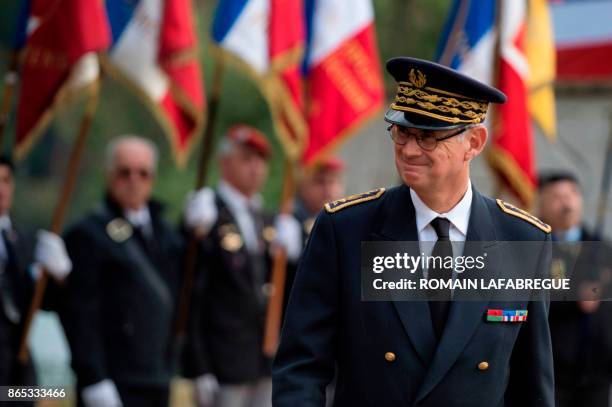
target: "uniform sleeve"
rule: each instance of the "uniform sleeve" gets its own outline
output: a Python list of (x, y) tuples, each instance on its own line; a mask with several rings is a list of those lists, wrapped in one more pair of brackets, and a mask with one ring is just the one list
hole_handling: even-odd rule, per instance
[(79, 380), (79, 386), (85, 386), (99, 382), (107, 377), (103, 341), (100, 288), (101, 284), (100, 274), (103, 266), (99, 254), (101, 248), (96, 246), (95, 238), (83, 228), (70, 230), (65, 237), (66, 247), (73, 264), (73, 270), (67, 278), (62, 290), (63, 294), (63, 302), (60, 316), (70, 346), (72, 357), (72, 366)]
[(280, 345), (273, 366), (273, 405), (278, 407), (287, 406), (325, 406), (325, 387), (333, 379), (335, 362), (335, 346), (337, 335), (339, 299), (338, 264), (337, 244), (331, 215), (323, 212), (318, 218), (298, 269), (290, 297), (285, 321), (282, 332)]
[[(505, 397), (505, 407), (554, 407), (554, 378), (552, 348), (548, 318), (549, 300), (531, 301), (528, 307), (528, 322), (522, 327), (516, 342), (510, 362), (510, 377)], [(540, 256), (537, 273), (538, 277), (547, 276), (550, 268), (551, 254), (551, 243), (550, 236), (548, 233)]]

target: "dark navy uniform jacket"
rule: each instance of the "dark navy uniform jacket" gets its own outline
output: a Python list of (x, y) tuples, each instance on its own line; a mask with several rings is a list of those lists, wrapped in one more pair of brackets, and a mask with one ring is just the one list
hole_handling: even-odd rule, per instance
[[(333, 213), (322, 212), (318, 217), (298, 271), (290, 299), (279, 348), (273, 367), (273, 404), (278, 407), (325, 406), (325, 387), (338, 372), (334, 406), (487, 406), (525, 406), (554, 407), (554, 385), (550, 335), (547, 319), (548, 303), (544, 301), (518, 303), (474, 301), (453, 302), (441, 341), (436, 341), (427, 302), (414, 301), (365, 302), (361, 300), (360, 245), (362, 241), (382, 240), (399, 241), (418, 241), (415, 212), (407, 185), (389, 189), (377, 199), (350, 206)], [(503, 211), (497, 203), (474, 190), (466, 241), (539, 241), (545, 251), (533, 268), (548, 268), (550, 235), (526, 220)], [(487, 309), (528, 309), (526, 322), (504, 323), (486, 322)]]
[(171, 359), (171, 336), (180, 282), (183, 253), (183, 243), (178, 233), (162, 218), (162, 206), (153, 200), (149, 204), (153, 237), (148, 245), (140, 233), (123, 219), (123, 210), (109, 198), (100, 209), (94, 211), (68, 229), (65, 238), (66, 246), (73, 263), (73, 270), (61, 288), (62, 300), (61, 320), (71, 349), (73, 369), (76, 373), (78, 389), (110, 377), (117, 385), (158, 388), (168, 386), (172, 375), (175, 361)]

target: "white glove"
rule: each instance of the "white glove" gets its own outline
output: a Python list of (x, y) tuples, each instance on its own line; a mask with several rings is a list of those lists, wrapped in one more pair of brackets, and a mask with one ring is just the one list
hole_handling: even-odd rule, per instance
[(84, 387), (81, 392), (82, 399), (86, 407), (121, 407), (123, 406), (117, 389), (113, 381), (108, 378), (97, 383)]
[(302, 247), (302, 237), (300, 224), (294, 216), (287, 214), (281, 214), (276, 217), (275, 224), (276, 234), (275, 239), (275, 243), (285, 249), (287, 253), (287, 258), (292, 261), (294, 261), (298, 259), (301, 253)]
[(198, 407), (211, 407), (214, 403), (215, 396), (219, 389), (219, 384), (216, 378), (213, 374), (205, 374), (200, 376), (195, 379), (195, 391), (197, 403)]
[(185, 222), (186, 226), (193, 229), (197, 229), (205, 233), (209, 231), (217, 220), (218, 212), (215, 202), (214, 192), (212, 189), (205, 187), (196, 192), (192, 192), (189, 194), (185, 208)]
[(37, 243), (35, 248), (34, 257), (35, 262), (42, 266), (54, 278), (61, 281), (72, 271), (72, 263), (68, 255), (63, 239), (54, 233), (43, 230), (39, 230), (37, 234)]

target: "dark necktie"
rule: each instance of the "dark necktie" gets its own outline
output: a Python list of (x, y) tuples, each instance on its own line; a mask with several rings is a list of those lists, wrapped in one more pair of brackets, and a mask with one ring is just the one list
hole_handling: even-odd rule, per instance
[[(436, 300), (429, 302), (429, 305), (434, 329), (437, 339), (440, 339), (446, 323), (450, 306), (451, 289), (440, 289), (434, 293)], [(430, 223), (434, 229), (438, 237), (431, 254), (435, 258), (439, 257), (444, 260), (447, 256), (453, 256), (452, 247), (449, 235), (450, 223), (448, 219), (437, 217)], [(429, 271), (429, 279), (433, 278), (437, 279), (452, 280), (452, 267), (444, 267), (446, 261), (434, 262), (434, 266)]]
[(252, 275), (252, 281), (255, 292), (262, 305), (266, 303), (267, 299), (262, 291), (262, 287), (268, 279), (267, 274), (268, 273), (265, 256), (264, 255), (265, 251), (264, 242), (262, 238), (264, 226), (263, 212), (256, 205), (248, 205), (249, 213), (253, 221), (255, 228), (255, 232), (257, 239), (257, 247), (255, 252), (249, 252)]

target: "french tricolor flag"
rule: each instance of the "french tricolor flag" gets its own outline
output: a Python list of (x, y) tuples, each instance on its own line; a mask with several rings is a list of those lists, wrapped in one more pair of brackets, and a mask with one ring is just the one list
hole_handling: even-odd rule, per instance
[(226, 55), (232, 55), (255, 80), (269, 103), (276, 129), (288, 155), (310, 165), (328, 153), (382, 107), (384, 93), (373, 22), (374, 15), (371, 0), (224, 0), (220, 0), (213, 25), (213, 39)]
[(293, 159), (298, 159), (305, 144), (307, 135), (307, 126), (304, 116), (304, 102), (301, 66), (304, 49), (304, 19), (303, 4), (301, 0), (219, 0), (213, 24), (212, 35), (213, 40), (220, 51), (217, 55), (237, 65), (250, 75), (258, 85), (269, 105), (275, 129), (286, 154)]
[(508, 102), (498, 107), (493, 115), (494, 121), (491, 125), (492, 140), (488, 148), (487, 160), (500, 181), (500, 185), (509, 189), (520, 201), (523, 206), (529, 207), (533, 200), (535, 189), (535, 156), (530, 118), (527, 107), (528, 97), (527, 83), (530, 71), (529, 64), (525, 52), (527, 25), (527, 0), (480, 1), (472, 0), (455, 0), (452, 7), (439, 51), (439, 62), (467, 74), (483, 82), (497, 87), (508, 96)]
[(373, 6), (370, 0), (306, 0), (307, 48), (304, 64), (304, 73), (307, 86), (307, 117), (309, 129), (308, 143), (303, 155), (303, 163), (307, 166), (313, 164), (330, 152), (367, 120), (379, 112), (384, 101), (384, 92), (375, 34)]
[(169, 138), (177, 163), (183, 164), (203, 126), (205, 104), (200, 65), (198, 59), (197, 42), (192, 19), (190, 0), (106, 0), (106, 9), (112, 32), (112, 44), (107, 57), (102, 60), (105, 71), (134, 90), (151, 109)]

